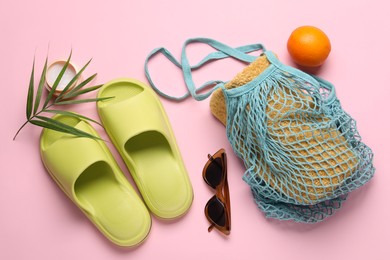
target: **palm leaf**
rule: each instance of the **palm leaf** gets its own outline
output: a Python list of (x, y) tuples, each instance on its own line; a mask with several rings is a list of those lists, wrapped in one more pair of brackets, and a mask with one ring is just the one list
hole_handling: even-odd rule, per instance
[(42, 72), (39, 84), (36, 95), (34, 107), (34, 111), (33, 113), (34, 115), (37, 111), (41, 100), (42, 91), (43, 87), (46, 77), (47, 65), (48, 61), (48, 57), (46, 57), (46, 59), (43, 71)]
[(102, 87), (104, 85), (102, 84), (100, 85), (93, 86), (85, 89), (84, 89), (74, 92), (69, 95), (66, 96), (66, 99), (72, 98), (80, 95), (85, 94), (89, 92), (93, 91)]
[(64, 74), (67, 68), (70, 61), (72, 55), (72, 51), (71, 51), (69, 56), (66, 62), (56, 79), (56, 80), (53, 85), (48, 95), (44, 104), (43, 108), (46, 108), (52, 97), (55, 92), (56, 89)]
[(86, 68), (90, 63), (92, 60), (91, 58), (83, 67), (72, 79), (62, 91), (59, 96), (55, 99), (56, 102), (62, 99), (62, 98), (71, 86), (78, 80), (80, 76)]
[[(93, 86), (82, 90), (81, 88), (85, 86), (95, 78), (97, 74), (91, 76), (77, 85), (76, 87), (69, 91), (70, 86), (74, 84), (88, 65), (90, 64), (91, 60), (87, 62), (84, 66), (67, 85), (59, 97), (52, 102), (50, 102), (66, 70), (69, 65), (72, 54), (72, 50), (67, 60), (57, 77), (52, 87), (47, 96), (43, 106), (40, 109), (40, 104), (42, 100), (42, 93), (46, 79), (46, 75), (48, 67), (48, 56), (46, 59), (39, 83), (36, 93), (34, 91), (35, 58), (34, 59), (30, 79), (27, 97), (26, 114), (27, 119), (17, 131), (13, 139), (15, 140), (20, 131), (29, 123), (41, 127), (46, 128), (81, 137), (96, 139), (104, 141), (99, 137), (75, 128), (54, 119), (39, 115), (45, 112), (55, 114), (59, 114), (76, 117), (80, 120), (89, 121), (101, 125), (98, 121), (92, 119), (72, 112), (54, 109), (50, 110), (49, 108), (56, 105), (61, 105), (76, 104), (101, 101), (112, 98), (111, 97), (87, 99), (71, 100), (67, 100), (67, 98), (75, 97), (82, 94), (88, 93), (101, 87), (102, 85)], [(35, 103), (34, 100), (34, 94), (35, 94)]]
[(31, 124), (42, 127), (56, 131), (62, 132), (66, 133), (71, 134), (67, 129), (64, 129), (55, 125), (49, 123), (44, 121), (32, 119), (32, 120), (29, 121)]
[(83, 103), (94, 102), (101, 101), (113, 98), (114, 97), (106, 97), (104, 98), (100, 98), (84, 99), (74, 100), (70, 100), (58, 102), (57, 101), (56, 105), (61, 105), (78, 104)]
[(60, 114), (74, 117), (84, 119), (91, 122), (95, 123), (101, 126), (102, 126), (101, 123), (95, 120), (90, 118), (73, 112), (61, 110), (44, 110), (44, 112), (46, 112), (54, 114)]
[(83, 137), (95, 139), (99, 139), (98, 137), (94, 136), (84, 132), (84, 133), (77, 133), (71, 130), (63, 128), (54, 124), (45, 121), (37, 120), (30, 120), (30, 123), (34, 125), (42, 127), (56, 131), (65, 133), (80, 137)]
[(37, 116), (35, 117), (39, 119), (42, 120), (37, 122), (44, 123), (48, 123), (45, 125), (50, 125), (52, 130), (59, 131), (66, 133), (67, 133), (80, 137), (85, 137), (95, 139), (102, 139), (98, 137), (76, 128), (51, 118), (42, 116)]
[(91, 76), (82, 82), (74, 88), (72, 89), (67, 93), (65, 93), (64, 97), (63, 95), (63, 99), (66, 99), (70, 98), (70, 97), (73, 93), (77, 91), (83, 87), (95, 78), (97, 74), (95, 72), (95, 74)]
[(29, 120), (31, 116), (32, 112), (33, 103), (34, 91), (34, 82), (35, 64), (35, 56), (34, 58), (33, 65), (31, 74), (27, 98), (26, 113), (27, 120)]

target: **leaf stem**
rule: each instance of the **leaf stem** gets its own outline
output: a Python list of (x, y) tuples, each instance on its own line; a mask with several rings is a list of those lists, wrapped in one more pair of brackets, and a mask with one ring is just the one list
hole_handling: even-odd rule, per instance
[(36, 113), (31, 117), (19, 128), (14, 137), (13, 140), (15, 140), (20, 131), (24, 128), (26, 124), (30, 122), (30, 120), (34, 119), (35, 117), (39, 115), (47, 109), (53, 106), (55, 104), (51, 104), (47, 105), (44, 109), (43, 107), (40, 111)]
[(18, 130), (15, 135), (13, 139), (14, 141), (19, 133), (29, 121), (28, 119)]

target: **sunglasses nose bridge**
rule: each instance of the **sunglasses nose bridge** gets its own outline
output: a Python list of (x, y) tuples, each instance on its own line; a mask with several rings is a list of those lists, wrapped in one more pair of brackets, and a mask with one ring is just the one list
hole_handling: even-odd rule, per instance
[(223, 195), (223, 191), (224, 185), (225, 185), (223, 181), (221, 181), (221, 183), (216, 186), (215, 189), (215, 194), (218, 198), (222, 198), (224, 197)]

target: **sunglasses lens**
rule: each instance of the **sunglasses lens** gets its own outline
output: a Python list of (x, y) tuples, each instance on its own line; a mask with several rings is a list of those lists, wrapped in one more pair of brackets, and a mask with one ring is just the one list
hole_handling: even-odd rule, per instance
[(222, 180), (223, 175), (222, 160), (221, 158), (214, 158), (207, 168), (205, 174), (206, 181), (214, 188), (220, 184)]
[(219, 226), (224, 227), (226, 223), (225, 208), (223, 204), (215, 197), (214, 197), (209, 201), (207, 211), (209, 217), (213, 222)]

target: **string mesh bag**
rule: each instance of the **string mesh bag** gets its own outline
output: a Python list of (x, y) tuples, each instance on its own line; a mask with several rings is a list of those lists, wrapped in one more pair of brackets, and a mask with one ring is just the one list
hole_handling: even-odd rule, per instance
[[(179, 101), (191, 96), (197, 100), (203, 100), (211, 95), (210, 106), (212, 114), (226, 126), (227, 137), (236, 155), (243, 160), (246, 170), (242, 178), (250, 186), (255, 202), (267, 217), (298, 222), (315, 223), (323, 220), (334, 213), (346, 199), (349, 193), (367, 183), (373, 176), (375, 170), (372, 163), (374, 154), (362, 141), (357, 129), (355, 120), (342, 109), (332, 84), (322, 79), (312, 76), (292, 67), (282, 64), (272, 52), (266, 50), (260, 43), (233, 48), (208, 38), (194, 38), (186, 41), (183, 47), (181, 61), (176, 60), (166, 48), (157, 48), (150, 53), (145, 62), (145, 73), (152, 88), (163, 97)], [(158, 53), (162, 54), (182, 71), (188, 92), (182, 96), (171, 96), (159, 90), (152, 81), (147, 66), (149, 59)], [(209, 81), (196, 89), (191, 73), (208, 62), (231, 57), (249, 64), (229, 82), (218, 81)], [(207, 56), (196, 65), (189, 65), (186, 53), (186, 46), (192, 42), (205, 43), (217, 50)], [(255, 56), (247, 54), (257, 50), (264, 50), (263, 55)], [(198, 91), (212, 87), (205, 94)]]
[(267, 51), (247, 67), (223, 88), (214, 92), (210, 102), (212, 112), (227, 128), (227, 136), (235, 152), (243, 161), (247, 170), (242, 178), (250, 185), (256, 203), (267, 217), (311, 223), (318, 222), (333, 214), (340, 206), (350, 192), (360, 187), (370, 180), (374, 173), (372, 162), (373, 153), (362, 141), (356, 127), (356, 123), (341, 107), (332, 84), (282, 64), (272, 53)]

